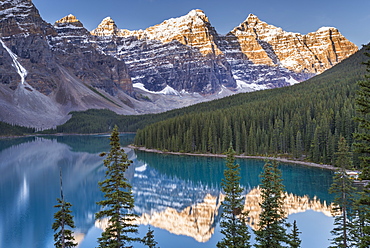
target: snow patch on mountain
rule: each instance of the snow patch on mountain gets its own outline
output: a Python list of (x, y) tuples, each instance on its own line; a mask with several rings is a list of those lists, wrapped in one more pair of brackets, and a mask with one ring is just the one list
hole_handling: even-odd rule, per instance
[(287, 83), (289, 83), (291, 85), (297, 84), (300, 82), (294, 79), (295, 78), (290, 77), (289, 79), (285, 79)]
[(167, 85), (165, 88), (160, 91), (151, 91), (145, 88), (144, 84), (140, 83), (135, 83), (134, 82), (133, 87), (136, 88), (140, 89), (149, 93), (156, 94), (168, 95), (172, 95), (181, 96), (181, 94), (177, 91), (171, 87)]
[(249, 92), (263, 90), (267, 89), (269, 88), (265, 85), (261, 85), (256, 83), (247, 83), (241, 80), (236, 80), (237, 84), (237, 91), (240, 92)]
[[(2, 1), (1, 3), (0, 1), (0, 6), (11, 3), (12, 5), (16, 5), (16, 6), (2, 10), (0, 12), (0, 17), (3, 18), (17, 17), (28, 16), (30, 11), (31, 6), (27, 3), (22, 3), (22, 1)], [(22, 12), (22, 14), (18, 13), (21, 12)]]
[(16, 69), (18, 74), (20, 75), (21, 79), (21, 84), (23, 84), (25, 83), (25, 79), (27, 75), (27, 70), (20, 64), (18, 60), (18, 56), (11, 51), (5, 44), (0, 37), (0, 42), (3, 47), (8, 53), (12, 59), (13, 61), (13, 65)]

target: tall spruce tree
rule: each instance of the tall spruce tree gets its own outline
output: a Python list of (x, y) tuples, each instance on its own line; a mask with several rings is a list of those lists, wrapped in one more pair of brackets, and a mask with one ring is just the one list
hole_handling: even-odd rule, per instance
[(72, 204), (64, 200), (64, 197), (62, 185), (62, 173), (60, 169), (60, 189), (61, 197), (57, 198), (58, 204), (53, 206), (60, 209), (54, 215), (55, 222), (53, 223), (52, 228), (55, 233), (54, 236), (54, 242), (55, 240), (54, 246), (57, 248), (67, 248), (76, 247), (78, 244), (73, 241), (75, 241), (72, 230), (67, 228), (75, 228), (73, 217), (70, 208)]
[(365, 227), (367, 225), (366, 214), (369, 210), (368, 207), (367, 207), (356, 202), (351, 210), (351, 217), (349, 225), (348, 234), (348, 239), (350, 243), (354, 245), (350, 247), (368, 248), (370, 246), (363, 241), (366, 238)]
[(217, 243), (217, 248), (246, 248), (251, 247), (249, 243), (250, 235), (246, 221), (247, 221), (248, 212), (244, 212), (243, 195), (242, 197), (243, 189), (240, 185), (240, 165), (235, 163), (235, 152), (231, 146), (227, 151), (226, 168), (224, 171), (224, 178), (221, 183), (223, 190), (225, 194), (225, 198), (222, 204), (223, 209), (221, 223), (220, 221), (221, 232), (224, 236), (222, 240)]
[(349, 152), (349, 148), (346, 141), (344, 137), (340, 137), (338, 144), (338, 152), (336, 153), (337, 157), (336, 163), (335, 163), (338, 169), (334, 175), (332, 184), (328, 192), (335, 195), (334, 202), (336, 206), (334, 209), (335, 220), (334, 223), (335, 226), (331, 232), (334, 237), (332, 240), (332, 247), (340, 247), (344, 248), (352, 246), (349, 236), (350, 229), (353, 228), (351, 220), (354, 219), (353, 212), (353, 206), (355, 199), (356, 190), (353, 186), (353, 180), (349, 178), (348, 174), (346, 172), (347, 169), (352, 169), (352, 164), (351, 153)]
[(286, 222), (284, 212), (282, 208), (284, 201), (284, 186), (282, 183), (281, 173), (276, 162), (271, 163), (267, 162), (263, 167), (263, 171), (261, 175), (262, 181), (260, 185), (262, 202), (260, 204), (262, 211), (260, 214), (260, 220), (258, 224), (258, 228), (255, 232), (256, 238), (256, 242), (255, 247), (260, 248), (269, 248), (273, 247), (276, 248), (285, 247), (284, 244), (289, 242), (286, 232)]
[(157, 243), (154, 238), (154, 230), (151, 229), (149, 225), (148, 230), (148, 231), (145, 236), (142, 240), (143, 244), (149, 248), (160, 248), (158, 247), (157, 246), (158, 243)]
[[(354, 134), (357, 141), (354, 145), (355, 145), (357, 153), (358, 151), (361, 155), (360, 160), (361, 158), (362, 173), (361, 175), (362, 179), (370, 179), (370, 60), (365, 63), (367, 66), (367, 70), (368, 74), (365, 75), (365, 79), (358, 82), (359, 88), (357, 92), (356, 101), (356, 110), (358, 114), (356, 117), (356, 121), (359, 122), (359, 126), (360, 128), (358, 132)], [(370, 53), (365, 53), (366, 55), (370, 57)], [(368, 51), (370, 48), (370, 44), (367, 47)]]
[(298, 229), (296, 222), (296, 220), (294, 220), (291, 232), (292, 233), (288, 234), (289, 246), (291, 248), (299, 248), (301, 243), (301, 239), (299, 238), (299, 234), (301, 233)]
[(103, 163), (107, 169), (105, 175), (106, 179), (99, 183), (101, 190), (104, 194), (105, 199), (96, 203), (102, 207), (102, 210), (95, 215), (96, 219), (100, 219), (104, 217), (108, 218), (108, 224), (106, 228), (102, 233), (102, 237), (98, 238), (99, 247), (125, 248), (131, 247), (131, 242), (141, 240), (137, 238), (131, 236), (137, 233), (138, 226), (132, 223), (136, 216), (133, 212), (134, 204), (134, 198), (131, 190), (131, 186), (128, 182), (125, 176), (125, 172), (132, 162), (128, 158), (124, 150), (120, 145), (118, 128), (115, 125), (110, 138), (110, 143), (111, 149)]
[[(360, 176), (364, 180), (370, 180), (370, 59), (364, 63), (367, 67), (367, 73), (364, 79), (358, 82), (360, 88), (357, 93), (356, 100), (356, 110), (358, 114), (356, 119), (359, 123), (359, 131), (356, 133), (354, 135), (357, 142), (354, 144), (356, 148), (356, 152), (360, 153), (361, 165), (361, 169), (362, 171)], [(361, 210), (358, 212), (365, 215), (358, 218), (361, 219), (361, 226), (358, 227), (364, 235), (360, 239), (360, 243), (358, 247), (370, 247), (370, 182), (364, 188), (360, 199), (358, 203), (360, 205), (362, 205), (357, 208)], [(368, 51), (370, 48), (370, 43), (367, 47)], [(366, 53), (367, 56), (370, 57), (370, 53)]]

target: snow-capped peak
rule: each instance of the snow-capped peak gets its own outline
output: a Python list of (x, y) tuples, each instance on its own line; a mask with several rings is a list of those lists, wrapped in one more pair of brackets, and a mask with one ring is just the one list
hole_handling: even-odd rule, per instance
[(334, 27), (325, 27), (325, 26), (320, 28), (315, 32), (325, 32), (331, 30), (338, 30)]
[(203, 11), (199, 9), (196, 9), (192, 10), (187, 14), (183, 16), (172, 18), (164, 21), (160, 24), (159, 24), (155, 26), (167, 24), (172, 26), (179, 25), (193, 21), (197, 19), (208, 22), (208, 19), (204, 12), (205, 11)]
[(105, 18), (104, 18), (101, 23), (102, 26), (102, 24), (111, 23), (115, 23), (113, 19), (109, 16)]
[(161, 23), (143, 30), (132, 31), (124, 29), (118, 29), (113, 20), (109, 17), (104, 19), (95, 30), (91, 31), (91, 34), (98, 36), (117, 36), (126, 37), (133, 36), (139, 39), (144, 39), (157, 40), (163, 43), (168, 43), (176, 40), (185, 45), (198, 48), (201, 53), (205, 55), (208, 54), (213, 53), (218, 55), (222, 53), (215, 43), (214, 39), (218, 34), (209, 22), (208, 18), (202, 10), (195, 9), (183, 16), (166, 20)]
[(79, 21), (74, 15), (70, 14), (57, 21), (55, 22), (58, 23), (68, 23), (79, 22)]
[(259, 18), (255, 15), (251, 13), (250, 13), (247, 18), (246, 21), (251, 20), (259, 20)]
[(186, 15), (183, 17), (206, 17), (206, 16), (203, 10), (197, 9), (193, 9), (195, 10), (192, 10)]
[(64, 17), (61, 19), (57, 21), (56, 21), (54, 26), (63, 26), (70, 25), (75, 26), (81, 28), (83, 27), (83, 25), (74, 15), (70, 14), (69, 15)]
[(107, 17), (103, 19), (96, 29), (92, 30), (91, 33), (92, 34), (98, 36), (108, 36), (117, 35), (119, 31), (114, 21), (111, 17)]

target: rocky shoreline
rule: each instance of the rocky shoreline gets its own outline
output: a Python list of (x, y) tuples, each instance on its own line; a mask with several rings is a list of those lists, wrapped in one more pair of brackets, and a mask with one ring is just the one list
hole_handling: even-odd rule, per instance
[[(258, 156), (257, 156), (235, 155), (236, 158), (256, 159), (267, 160), (273, 160), (285, 163), (290, 163), (319, 168), (331, 170), (335, 170), (338, 168), (331, 165), (324, 164), (320, 164), (309, 162), (296, 160), (292, 160), (283, 158), (276, 157)], [(226, 155), (222, 154), (212, 154), (206, 153), (208, 154), (200, 153), (187, 153), (175, 152), (163, 151), (155, 149), (150, 149), (143, 147), (139, 147), (132, 145), (127, 146), (132, 149), (148, 152), (164, 154), (181, 155), (193, 156), (214, 157), (226, 157)]]

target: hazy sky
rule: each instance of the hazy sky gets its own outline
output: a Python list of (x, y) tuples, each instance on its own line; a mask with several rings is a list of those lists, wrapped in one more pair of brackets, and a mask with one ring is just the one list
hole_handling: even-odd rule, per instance
[(104, 17), (111, 16), (119, 28), (133, 30), (146, 28), (158, 24), (167, 19), (184, 15), (193, 9), (200, 9), (204, 11), (212, 24), (220, 34), (225, 34), (245, 20), (250, 13), (257, 15), (260, 19), (272, 25), (280, 27), (284, 30), (304, 34), (315, 31), (323, 26), (335, 26), (348, 39), (360, 47), (370, 42), (370, 0), (284, 0), (182, 0), (110, 0), (106, 1), (98, 0), (32, 0), (39, 10), (41, 15), (47, 22), (52, 23), (69, 14), (75, 15), (84, 25), (89, 30), (94, 29)]

